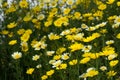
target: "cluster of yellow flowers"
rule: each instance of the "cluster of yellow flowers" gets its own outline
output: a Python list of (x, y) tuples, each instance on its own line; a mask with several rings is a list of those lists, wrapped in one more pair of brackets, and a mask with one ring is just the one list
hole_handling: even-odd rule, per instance
[[(60, 80), (78, 80), (82, 78), (89, 80), (97, 80), (95, 79), (102, 80), (109, 79), (113, 80), (118, 77), (119, 72), (117, 68), (119, 66), (119, 60), (120, 46), (119, 48), (120, 40), (119, 42), (120, 36), (120, 16), (119, 11), (120, 5), (120, 1), (116, 0), (36, 0), (33, 4), (27, 0), (19, 0), (18, 2), (14, 1), (10, 4), (3, 2), (2, 7), (2, 11), (4, 15), (3, 17), (4, 21), (0, 30), (0, 35), (4, 42), (7, 49), (12, 49), (6, 52), (12, 53), (10, 55), (12, 58), (11, 62), (14, 59), (22, 64), (22, 66), (27, 74), (31, 76), (33, 75), (38, 77), (33, 77), (33, 79), (38, 80), (39, 75), (42, 80), (55, 80), (53, 79)], [(24, 62), (24, 64), (21, 63), (20, 60)]]

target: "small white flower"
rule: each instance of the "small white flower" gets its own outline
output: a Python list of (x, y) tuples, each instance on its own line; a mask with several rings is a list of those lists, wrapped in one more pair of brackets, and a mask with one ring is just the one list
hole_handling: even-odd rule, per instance
[(54, 65), (51, 67), (55, 68), (53, 67), (57, 67), (63, 62), (60, 60), (55, 61), (52, 65)]
[(75, 35), (74, 38), (76, 40), (82, 40), (84, 35), (84, 33), (79, 33)]
[(32, 58), (33, 61), (37, 61), (40, 57), (40, 55), (34, 55)]
[(106, 66), (102, 66), (101, 65), (100, 70), (104, 71), (108, 69), (107, 68)]
[(64, 60), (70, 59), (69, 58), (69, 53), (65, 53), (60, 57)]
[(40, 64), (35, 67), (37, 68), (41, 68), (43, 66)]
[(47, 47), (47, 43), (46, 45), (43, 41), (41, 41), (37, 42), (33, 47), (35, 48), (35, 50), (45, 49)]
[(67, 5), (73, 5), (74, 1), (75, 0), (67, 0), (66, 4), (67, 2)]
[(63, 32), (62, 30), (62, 33), (59, 34), (63, 36), (66, 35), (71, 34), (70, 30), (64, 30)]
[(92, 26), (86, 29), (88, 31), (92, 31), (96, 30), (96, 27)]
[(52, 64), (56, 62), (56, 60), (51, 60), (50, 59), (49, 64)]
[(114, 54), (110, 54), (108, 57), (108, 60), (111, 60), (117, 57), (118, 56), (115, 52)]
[(47, 53), (45, 53), (49, 56), (52, 56), (55, 52), (56, 51), (47, 51)]
[(43, 0), (45, 4), (46, 3), (50, 3), (51, 0)]
[(47, 47), (47, 44), (43, 43), (42, 42), (41, 48), (44, 49)]
[(42, 43), (41, 42), (37, 42), (33, 47), (36, 49), (34, 50), (40, 50), (41, 48)]
[(108, 22), (103, 22), (99, 24), (99, 27), (104, 27), (107, 23)]
[(105, 42), (107, 43), (105, 44), (109, 45), (114, 43), (114, 40), (110, 40)]
[(84, 46), (82, 50), (84, 52), (89, 52), (92, 48), (92, 46), (90, 45), (86, 45), (88, 46)]
[(79, 78), (84, 78), (84, 80), (86, 80), (86, 73), (84, 73), (80, 75)]
[(87, 29), (89, 27), (87, 25), (83, 23), (82, 25), (81, 23), (81, 28), (83, 29)]
[(119, 17), (118, 15), (114, 21), (115, 23), (120, 24), (120, 15)]
[(38, 15), (37, 19), (42, 20), (46, 17), (45, 16), (44, 14), (39, 14), (41, 15)]
[(88, 72), (92, 70), (95, 70), (95, 68), (93, 67), (91, 67), (87, 69), (87, 73)]
[(120, 24), (116, 23), (117, 24), (113, 24), (112, 27), (113, 28), (118, 28), (120, 25)]
[(13, 59), (18, 59), (22, 57), (22, 53), (20, 52), (14, 52), (12, 55)]
[(53, 7), (52, 8), (57, 6), (57, 2), (56, 1), (52, 1), (49, 5), (51, 6), (49, 7)]

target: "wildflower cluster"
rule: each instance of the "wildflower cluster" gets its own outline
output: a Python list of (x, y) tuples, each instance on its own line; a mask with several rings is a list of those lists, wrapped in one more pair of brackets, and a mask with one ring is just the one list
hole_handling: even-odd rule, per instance
[[(0, 53), (2, 65), (6, 65), (9, 67), (2, 66), (2, 68), (9, 68), (3, 71), (3, 80), (11, 78), (16, 80), (20, 79), (21, 80), (27, 79), (26, 80), (76, 80), (112, 80), (119, 79), (119, 74), (120, 74), (119, 70), (120, 46), (119, 48), (120, 40), (120, 1), (118, 0), (32, 0), (31, 2), (28, 0), (13, 0), (9, 5), (8, 2), (3, 1), (0, 9), (2, 13), (1, 15), (2, 17), (1, 21), (2, 23), (0, 29)], [(13, 70), (13, 74), (6, 77), (6, 73)]]

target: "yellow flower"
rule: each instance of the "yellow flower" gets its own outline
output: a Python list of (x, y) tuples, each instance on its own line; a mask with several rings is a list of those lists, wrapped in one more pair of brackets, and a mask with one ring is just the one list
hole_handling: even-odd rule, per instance
[(67, 24), (69, 20), (67, 17), (63, 17), (59, 18), (60, 22), (61, 20), (63, 24)]
[(107, 71), (108, 78), (109, 78), (116, 75), (118, 73), (113, 70), (112, 70), (108, 72)]
[[(102, 48), (103, 51), (107, 51), (111, 50), (112, 54), (113, 53), (116, 52), (114, 50), (116, 49), (114, 47), (106, 46)], [(113, 52), (113, 51), (114, 51), (114, 52)]]
[(36, 6), (34, 7), (33, 8), (33, 12), (37, 14), (38, 13), (39, 13), (41, 9), (40, 10), (40, 6)]
[(22, 53), (20, 52), (14, 52), (12, 55), (13, 59), (18, 59), (22, 57)]
[(23, 20), (23, 21), (27, 22), (31, 20), (33, 18), (29, 15), (28, 15), (24, 17)]
[(81, 15), (81, 13), (80, 12), (76, 12), (75, 11), (74, 16), (76, 19), (80, 19)]
[(19, 6), (22, 8), (28, 8), (28, 2), (25, 0), (23, 0), (19, 2)]
[(31, 29), (27, 29), (25, 32), (25, 34), (32, 34), (32, 30)]
[(80, 29), (75, 27), (71, 28), (69, 29), (71, 30), (67, 30), (65, 31), (69, 33), (66, 34), (74, 33), (78, 33), (79, 35), (78, 31), (79, 33)]
[(113, 50), (105, 50), (100, 54), (103, 56), (107, 56), (115, 53), (115, 51)]
[(17, 25), (17, 23), (13, 22), (9, 24), (8, 23), (7, 28), (11, 28), (9, 29), (16, 27)]
[(7, 9), (5, 13), (8, 14), (6, 13), (11, 13), (16, 11), (16, 8), (13, 6), (11, 6), (11, 7)]
[(50, 76), (54, 74), (54, 70), (49, 70), (51, 71), (47, 71), (46, 74), (48, 76)]
[(32, 18), (32, 22), (35, 24), (39, 23), (38, 22), (38, 19), (34, 18), (33, 20)]
[(52, 23), (52, 21), (46, 21), (44, 24), (45, 27), (49, 27)]
[(117, 4), (117, 6), (120, 6), (120, 1), (118, 1)]
[(115, 0), (108, 0), (109, 1), (105, 3), (109, 4), (113, 4)]
[(34, 26), (36, 29), (40, 29), (41, 27), (41, 22), (37, 22)]
[(81, 60), (80, 61), (81, 64), (85, 64), (91, 60), (89, 59), (91, 58), (87, 57), (85, 58), (84, 58)]
[(114, 61), (110, 61), (110, 63), (109, 63), (111, 67), (113, 67), (117, 65), (119, 61), (117, 60), (112, 60)]
[(75, 43), (73, 44), (69, 47), (71, 50), (71, 52), (75, 52), (74, 51), (82, 49), (84, 47), (83, 44), (79, 43)]
[(91, 36), (84, 38), (83, 39), (84, 42), (89, 42), (101, 36), (101, 34), (99, 33), (93, 33), (92, 36)]
[(29, 40), (30, 36), (30, 35), (32, 32), (32, 30), (30, 29), (26, 30), (25, 32), (20, 38), (22, 42), (27, 42)]
[(99, 72), (93, 68), (88, 68), (86, 75), (88, 77), (93, 77), (99, 74)]
[(45, 0), (42, 2), (46, 3), (50, 3), (51, 0)]
[(66, 35), (65, 38), (69, 41), (74, 41), (74, 37), (76, 40), (76, 36), (72, 35)]
[(38, 43), (38, 41), (34, 40), (31, 41), (31, 44), (32, 48), (34, 45)]
[(30, 36), (29, 34), (23, 34), (20, 38), (22, 42), (27, 42), (29, 40)]
[(104, 10), (107, 8), (106, 4), (101, 4), (97, 7), (99, 8), (97, 9)]
[(99, 53), (94, 53), (89, 56), (91, 59), (95, 59), (99, 58), (100, 54), (99, 56)]
[(94, 17), (91, 16), (87, 18), (90, 20), (94, 20)]
[(63, 14), (67, 15), (68, 13), (69, 15), (70, 9), (69, 8), (65, 8), (63, 12)]
[(7, 7), (8, 5), (7, 1), (6, 3), (5, 1), (2, 6), (3, 7)]
[(93, 33), (92, 36), (96, 38), (100, 37), (102, 35), (99, 33)]
[(13, 37), (14, 33), (13, 35), (13, 32), (11, 32), (7, 35), (10, 37)]
[(92, 77), (98, 75), (99, 72), (95, 70), (92, 70), (88, 72), (85, 74), (89, 77)]
[(75, 59), (71, 61), (70, 60), (69, 65), (75, 65), (79, 62), (77, 61), (79, 60)]
[(62, 21), (58, 19), (59, 20), (55, 20), (54, 23), (54, 25), (57, 27), (61, 27), (62, 25)]
[(107, 29), (101, 29), (100, 32), (101, 33), (103, 34), (107, 33)]
[(16, 32), (20, 35), (22, 35), (25, 31), (25, 29), (20, 29)]
[(65, 50), (66, 52), (66, 48), (62, 47), (61, 47), (57, 49), (56, 54), (62, 54)]
[(28, 74), (32, 74), (34, 70), (34, 68), (30, 68), (25, 72)]
[(92, 56), (90, 55), (95, 53), (86, 52), (81, 56), (84, 57), (89, 57)]
[(43, 80), (45, 80), (49, 77), (46, 75), (45, 75), (41, 76), (41, 78)]
[(61, 57), (61, 55), (56, 55), (52, 58), (55, 60), (59, 60)]
[(1, 33), (1, 34), (6, 35), (10, 32), (6, 30), (3, 30)]
[(116, 37), (116, 38), (120, 39), (120, 33), (118, 33)]
[(97, 11), (92, 15), (95, 17), (99, 17), (97, 16), (102, 17), (103, 13), (104, 12), (99, 10)]
[(9, 45), (13, 45), (17, 43), (17, 40), (11, 40), (9, 43)]
[(83, 14), (83, 17), (91, 17), (92, 15), (92, 13), (87, 13)]
[(67, 2), (67, 5), (73, 5), (74, 1), (75, 0), (67, 0), (66, 4)]
[(111, 16), (110, 15), (107, 19), (110, 21), (114, 20), (117, 16), (115, 15)]
[(57, 67), (55, 68), (58, 69), (66, 69), (67, 68), (67, 64), (63, 63), (61, 64)]
[(50, 33), (48, 36), (50, 40), (56, 40), (62, 38), (60, 36), (56, 34)]
[(81, 0), (76, 0), (75, 2), (78, 6), (82, 1)]
[(28, 43), (26, 42), (22, 42), (21, 45), (22, 51), (27, 52), (28, 50)]

